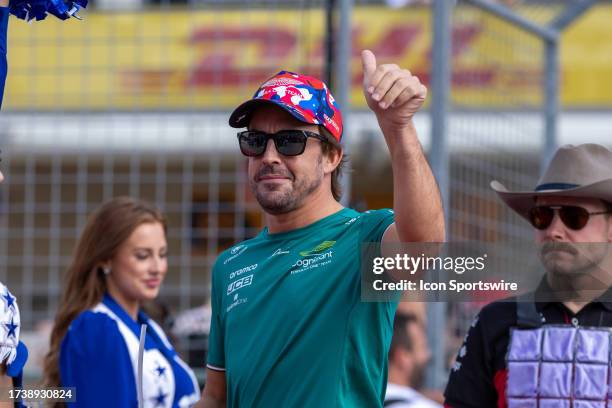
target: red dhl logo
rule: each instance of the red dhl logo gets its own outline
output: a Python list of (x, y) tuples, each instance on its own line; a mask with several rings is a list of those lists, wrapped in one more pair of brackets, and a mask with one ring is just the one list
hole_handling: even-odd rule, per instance
[[(220, 30), (203, 27), (195, 30), (187, 40), (188, 44), (199, 49), (201, 55), (193, 66), (187, 69), (153, 70), (142, 69), (121, 72), (121, 80), (123, 92), (146, 91), (153, 92), (177, 85), (182, 88), (230, 87), (240, 85), (256, 86), (276, 72), (257, 64), (266, 60), (266, 66), (277, 65), (278, 69), (284, 69), (286, 64), (291, 63), (299, 45), (296, 33), (284, 28), (227, 28)], [(461, 57), (468, 53), (483, 29), (480, 25), (471, 23), (455, 26), (452, 31), (453, 45), (451, 50), (454, 65), (451, 82), (457, 87), (474, 88), (487, 87), (499, 81), (498, 75), (503, 75), (506, 83), (520, 77), (515, 86), (532, 86), (540, 82), (541, 74), (536, 68), (504, 67), (503, 71), (495, 64), (481, 63), (477, 66), (461, 66)], [(398, 62), (410, 56), (414, 45), (423, 40), (425, 28), (420, 24), (411, 24), (390, 26), (375, 44), (367, 44), (363, 39), (365, 29), (357, 26), (352, 33), (353, 48), (352, 63), (358, 64), (360, 51), (365, 48), (371, 48), (380, 60), (388, 62)], [(420, 62), (415, 67), (407, 67), (427, 85), (430, 81), (431, 49), (426, 48), (424, 55), (415, 55)], [(321, 61), (324, 52), (322, 36), (305, 56), (304, 61)], [(246, 67), (241, 50), (255, 45), (259, 59)], [(303, 67), (300, 73), (321, 77), (321, 66), (311, 64)], [(354, 87), (361, 85), (361, 69), (354, 69), (351, 80)]]

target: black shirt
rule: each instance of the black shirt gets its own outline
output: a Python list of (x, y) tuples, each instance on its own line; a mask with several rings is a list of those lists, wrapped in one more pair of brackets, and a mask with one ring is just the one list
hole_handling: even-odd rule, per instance
[[(507, 406), (505, 394), (507, 379), (506, 359), (509, 343), (510, 329), (517, 326), (517, 302), (515, 297), (507, 300), (494, 302), (484, 307), (474, 320), (449, 376), (449, 380), (445, 393), (445, 407), (460, 408), (499, 408)], [(546, 324), (566, 324), (589, 327), (612, 327), (612, 289), (609, 289), (603, 296), (588, 304), (574, 315), (562, 302), (548, 301), (535, 301), (535, 308)], [(538, 292), (551, 291), (544, 279), (536, 291), (536, 300)]]

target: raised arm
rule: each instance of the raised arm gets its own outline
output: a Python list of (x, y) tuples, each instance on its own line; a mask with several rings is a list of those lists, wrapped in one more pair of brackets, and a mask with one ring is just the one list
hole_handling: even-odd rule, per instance
[(362, 53), (364, 94), (369, 107), (375, 113), (390, 153), (394, 182), (393, 186), (395, 222), (384, 235), (383, 242), (443, 242), (445, 238), (444, 214), (438, 187), (422, 149), (413, 121), (413, 115), (421, 108), (427, 93), (426, 87), (420, 83), (419, 79), (406, 70), (394, 64), (377, 65), (376, 56), (370, 51), (365, 49)]

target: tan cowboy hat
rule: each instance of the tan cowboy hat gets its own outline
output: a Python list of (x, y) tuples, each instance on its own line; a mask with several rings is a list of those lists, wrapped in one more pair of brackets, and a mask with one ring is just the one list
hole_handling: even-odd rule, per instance
[(528, 219), (529, 210), (534, 206), (536, 197), (547, 196), (559, 196), (596, 198), (612, 203), (612, 150), (597, 144), (582, 144), (577, 146), (571, 145), (566, 145), (559, 148), (556, 152), (549, 165), (534, 191), (527, 191), (511, 192), (499, 182), (495, 180), (491, 182), (491, 187), (506, 204), (524, 218)]

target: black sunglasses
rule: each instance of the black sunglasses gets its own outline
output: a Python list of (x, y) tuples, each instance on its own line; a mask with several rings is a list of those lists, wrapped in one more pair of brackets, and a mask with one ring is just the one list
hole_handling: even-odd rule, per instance
[(545, 230), (550, 226), (554, 218), (555, 211), (558, 211), (561, 220), (567, 227), (573, 230), (580, 230), (588, 223), (590, 216), (594, 215), (609, 214), (611, 211), (593, 212), (589, 212), (584, 208), (577, 206), (536, 206), (529, 211), (529, 220), (534, 227), (540, 230)]
[(327, 139), (323, 136), (313, 132), (304, 130), (282, 130), (276, 133), (272, 134), (259, 131), (242, 131), (237, 134), (241, 151), (245, 156), (254, 157), (264, 154), (269, 139), (273, 139), (277, 152), (285, 156), (296, 156), (303, 153), (306, 146), (307, 138), (311, 137), (325, 142)]

